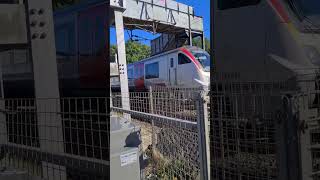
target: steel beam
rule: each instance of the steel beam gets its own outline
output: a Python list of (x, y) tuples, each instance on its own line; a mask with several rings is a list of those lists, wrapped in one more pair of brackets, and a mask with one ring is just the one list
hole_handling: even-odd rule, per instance
[[(120, 87), (121, 88), (122, 108), (127, 109), (125, 110), (130, 110), (129, 93), (128, 83), (127, 68), (126, 55), (125, 44), (124, 33), (123, 16), (123, 12), (119, 10), (115, 10), (114, 12), (115, 18), (116, 35), (117, 47), (117, 52), (118, 52), (117, 56), (119, 64)], [(129, 114), (125, 114), (125, 118), (126, 118), (131, 121), (131, 117)]]
[[(31, 49), (30, 52), (33, 64), (34, 77), (37, 112), (37, 118), (40, 142), (40, 149), (44, 152), (61, 154), (64, 153), (62, 123), (60, 115), (56, 114), (60, 111), (60, 102), (58, 77), (54, 32), (52, 5), (51, 1), (28, 0), (26, 4), (27, 18), (27, 26), (29, 34), (29, 41)], [(65, 167), (44, 161), (42, 161), (42, 169), (44, 178), (55, 180), (65, 180), (66, 176)]]

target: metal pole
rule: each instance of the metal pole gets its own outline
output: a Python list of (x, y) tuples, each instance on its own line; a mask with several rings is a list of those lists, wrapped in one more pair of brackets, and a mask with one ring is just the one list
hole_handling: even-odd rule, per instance
[[(120, 10), (115, 10), (114, 12), (115, 18), (116, 36), (117, 46), (118, 56), (117, 56), (119, 64), (120, 85), (121, 90), (122, 106), (123, 109), (130, 110), (129, 93), (128, 83), (127, 70), (126, 56), (125, 45), (124, 33), (123, 16), (123, 12), (119, 11)], [(126, 120), (131, 120), (131, 118), (130, 114), (124, 114), (124, 117), (128, 119)]]
[[(317, 108), (309, 108), (309, 104), (311, 100), (310, 96), (314, 93), (309, 91), (316, 89), (315, 84), (313, 83), (308, 83), (308, 85), (303, 82), (298, 84), (301, 89), (301, 93), (308, 96), (300, 96), (298, 100), (298, 108), (293, 111), (298, 117), (291, 123), (291, 127), (293, 123), (297, 126), (298, 133), (298, 143), (300, 146), (299, 152), (300, 156), (300, 179), (307, 180), (312, 180), (313, 166), (312, 168), (313, 156), (312, 158), (313, 153), (318, 146), (313, 147), (313, 144), (311, 144), (311, 137), (312, 129), (307, 127), (314, 126), (312, 122), (308, 121), (314, 117), (318, 117), (318, 113), (319, 113)], [(307, 80), (310, 82), (314, 81), (314, 77), (309, 77), (311, 78)], [(298, 78), (296, 81), (301, 82), (301, 79)], [(303, 98), (308, 97), (307, 100)], [(318, 123), (315, 124), (318, 126)]]
[(213, 74), (215, 71), (216, 66), (215, 59), (215, 53), (213, 52), (215, 48), (215, 18), (215, 14), (216, 8), (215, 10), (216, 4), (214, 4), (218, 1), (210, 1), (210, 5), (211, 9), (210, 13), (211, 17), (210, 30), (211, 38), (212, 36), (210, 43), (210, 59), (213, 64), (213, 65), (210, 66), (210, 74), (211, 72), (210, 80), (212, 83), (213, 79)]
[(188, 6), (188, 16), (189, 30), (189, 45), (192, 46), (192, 38), (191, 23), (190, 10), (190, 6)]
[[(64, 149), (62, 123), (60, 115), (60, 101), (58, 77), (54, 32), (52, 2), (45, 0), (43, 1), (33, 0), (26, 1), (27, 25), (29, 36), (28, 36), (31, 49), (30, 52), (30, 57), (32, 58), (34, 77), (35, 91), (37, 114), (37, 121), (39, 133), (40, 149), (43, 152), (47, 152), (50, 154), (64, 154)], [(42, 161), (42, 171), (45, 178), (56, 180), (56, 179), (63, 180), (67, 179), (66, 174), (66, 167), (44, 161)], [(30, 26), (30, 22), (34, 22), (38, 25)]]
[(197, 102), (197, 120), (198, 130), (199, 144), (200, 164), (200, 174), (201, 180), (210, 180), (210, 163), (209, 134), (209, 125), (208, 118), (207, 103), (209, 99), (207, 95), (207, 91), (202, 91), (199, 95), (198, 93)]
[[(153, 114), (154, 114), (154, 110), (153, 107), (154, 109), (153, 101), (152, 88), (150, 85), (149, 90), (149, 99), (150, 113)], [(151, 122), (152, 124), (152, 151), (155, 152), (154, 149), (155, 151), (155, 143), (156, 145), (155, 139), (156, 141), (154, 124), (154, 119), (150, 120), (153, 122)]]
[(202, 37), (202, 49), (206, 50), (205, 49), (206, 45), (205, 44), (205, 37), (203, 32)]
[(2, 62), (1, 60), (0, 65), (0, 70), (1, 88), (1, 93), (0, 110), (1, 110), (0, 115), (0, 151), (3, 146), (7, 145), (7, 133), (6, 118), (6, 114), (3, 112), (1, 111), (5, 110), (5, 103), (4, 94), (3, 79)]

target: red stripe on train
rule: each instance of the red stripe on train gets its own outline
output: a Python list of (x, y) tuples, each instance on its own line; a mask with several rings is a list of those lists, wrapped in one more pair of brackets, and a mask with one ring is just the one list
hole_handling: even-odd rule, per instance
[(290, 19), (288, 14), (287, 13), (284, 8), (279, 1), (280, 0), (268, 0), (269, 3), (273, 8), (279, 16), (284, 23), (289, 23)]
[(185, 48), (181, 48), (179, 49), (183, 52), (192, 60), (195, 65), (197, 69), (198, 70), (202, 69), (201, 68), (200, 64), (195, 58), (191, 52)]

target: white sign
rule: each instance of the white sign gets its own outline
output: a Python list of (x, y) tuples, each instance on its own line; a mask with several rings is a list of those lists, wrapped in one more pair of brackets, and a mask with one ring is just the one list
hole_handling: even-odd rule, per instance
[(129, 153), (128, 153), (120, 155), (120, 158), (121, 166), (125, 166), (133, 163), (137, 161), (137, 152), (131, 152)]

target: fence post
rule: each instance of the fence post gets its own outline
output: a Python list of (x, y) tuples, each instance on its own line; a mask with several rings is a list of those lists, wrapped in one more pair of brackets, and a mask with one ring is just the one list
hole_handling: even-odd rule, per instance
[[(0, 111), (1, 109), (0, 116), (0, 157), (5, 155), (1, 153), (5, 153), (7, 148), (5, 147), (8, 145), (8, 141), (7, 126), (5, 110), (5, 99), (2, 97), (0, 100)], [(1, 161), (1, 157), (0, 159)]]
[[(153, 107), (154, 109), (153, 102), (152, 88), (150, 85), (149, 90), (149, 103), (150, 113), (153, 114), (154, 114), (154, 110)], [(154, 154), (155, 146), (155, 132), (154, 123), (154, 119), (151, 120), (152, 126), (152, 141), (151, 139), (152, 143), (152, 151)]]
[(207, 108), (209, 99), (208, 92), (209, 91), (201, 91), (201, 93), (197, 94), (197, 98), (196, 102), (197, 106), (197, 115), (198, 135), (199, 146), (200, 162), (200, 179), (203, 180), (209, 180), (210, 178), (210, 163), (209, 136), (209, 129), (208, 114), (208, 110)]

